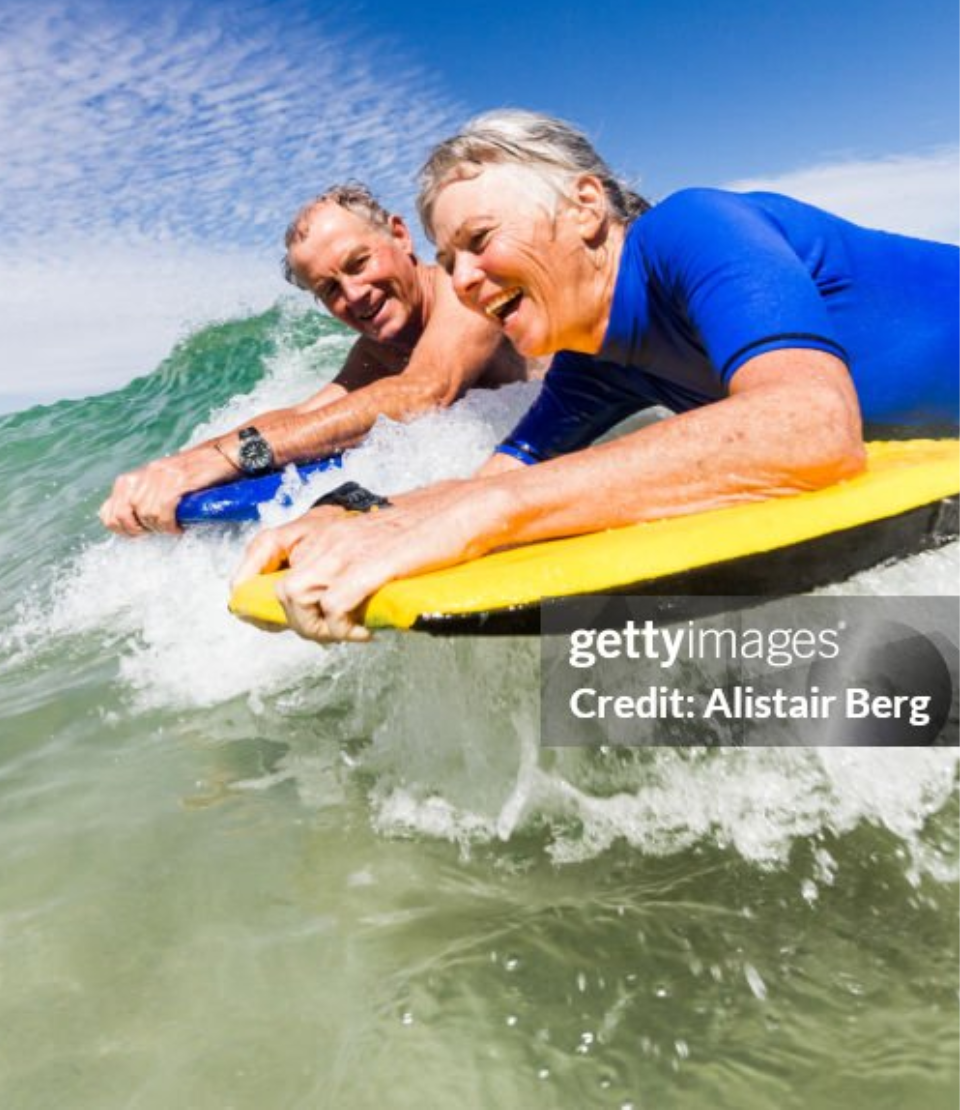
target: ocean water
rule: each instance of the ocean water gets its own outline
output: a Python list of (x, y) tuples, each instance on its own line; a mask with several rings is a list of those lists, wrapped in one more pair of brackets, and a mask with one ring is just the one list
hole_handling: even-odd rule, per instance
[[(536, 642), (443, 640), (387, 633), (370, 645), (325, 648), (249, 629), (226, 615), (227, 581), (248, 533), (240, 529), (131, 543), (105, 535), (94, 516), (116, 472), (310, 392), (335, 372), (350, 340), (320, 316), (282, 309), (194, 332), (154, 372), (117, 392), (0, 417), (0, 689), (0, 1106), (11, 1109), (276, 1110), (447, 1108), (524, 1110), (754, 1108), (950, 1110), (957, 1105), (958, 762), (956, 750), (540, 750)], [(480, 395), (406, 427), (382, 421), (368, 444), (348, 456), (346, 474), (388, 493), (472, 469), (531, 399), (531, 386)], [(957, 546), (867, 573), (838, 589), (866, 593), (954, 593)], [(302, 502), (343, 478), (317, 478)]]

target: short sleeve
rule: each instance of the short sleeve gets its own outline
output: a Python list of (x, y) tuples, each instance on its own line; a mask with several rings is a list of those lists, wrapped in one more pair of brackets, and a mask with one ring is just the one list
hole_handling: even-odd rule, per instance
[(625, 393), (622, 368), (584, 354), (561, 352), (554, 357), (536, 401), (497, 450), (528, 463), (540, 462), (587, 446), (628, 416), (650, 406), (655, 401), (639, 391), (639, 384)]
[(804, 238), (806, 257), (802, 259), (773, 215), (743, 195), (705, 189), (691, 189), (675, 194), (644, 217), (649, 266), (672, 301), (683, 306), (723, 384), (727, 386), (735, 371), (751, 358), (773, 349), (806, 348), (822, 350), (848, 361), (813, 275), (824, 249), (817, 244), (824, 234), (814, 227)]

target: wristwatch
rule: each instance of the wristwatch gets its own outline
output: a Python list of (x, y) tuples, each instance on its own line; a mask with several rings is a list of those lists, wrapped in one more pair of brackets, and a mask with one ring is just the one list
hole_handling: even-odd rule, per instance
[(241, 470), (248, 475), (257, 476), (265, 473), (275, 468), (275, 461), (272, 449), (267, 441), (254, 426), (250, 426), (239, 431), (239, 439), (238, 463)]
[(311, 507), (328, 506), (339, 507), (354, 513), (365, 513), (375, 510), (392, 507), (392, 503), (386, 498), (376, 494), (355, 482), (349, 481), (339, 486), (318, 498)]

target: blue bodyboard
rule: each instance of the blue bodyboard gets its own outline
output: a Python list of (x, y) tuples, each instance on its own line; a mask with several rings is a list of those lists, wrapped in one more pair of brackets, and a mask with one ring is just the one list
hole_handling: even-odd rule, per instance
[[(257, 477), (251, 477), (187, 494), (180, 500), (177, 510), (177, 521), (182, 526), (252, 521), (257, 520), (260, 506), (275, 500), (288, 469)], [(296, 471), (303, 481), (315, 474), (342, 467), (342, 456), (334, 455), (314, 462), (295, 466)], [(283, 494), (280, 504), (291, 505), (290, 496)]]

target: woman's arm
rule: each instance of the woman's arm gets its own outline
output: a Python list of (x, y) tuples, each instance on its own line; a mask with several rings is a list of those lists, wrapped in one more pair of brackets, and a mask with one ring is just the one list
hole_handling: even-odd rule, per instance
[[(304, 531), (292, 555), (292, 570), (277, 590), (291, 625), (301, 634), (317, 640), (366, 638), (359, 611), (363, 601), (388, 581), (474, 558), (506, 545), (592, 532), (645, 520), (680, 515), (819, 488), (857, 474), (865, 465), (856, 395), (843, 362), (823, 352), (791, 349), (768, 352), (743, 365), (734, 377), (728, 399), (661, 422), (607, 444), (538, 465), (425, 490), (405, 504), (370, 516), (321, 521), (308, 533)], [(238, 580), (259, 572), (270, 534), (254, 543), (238, 572)]]

